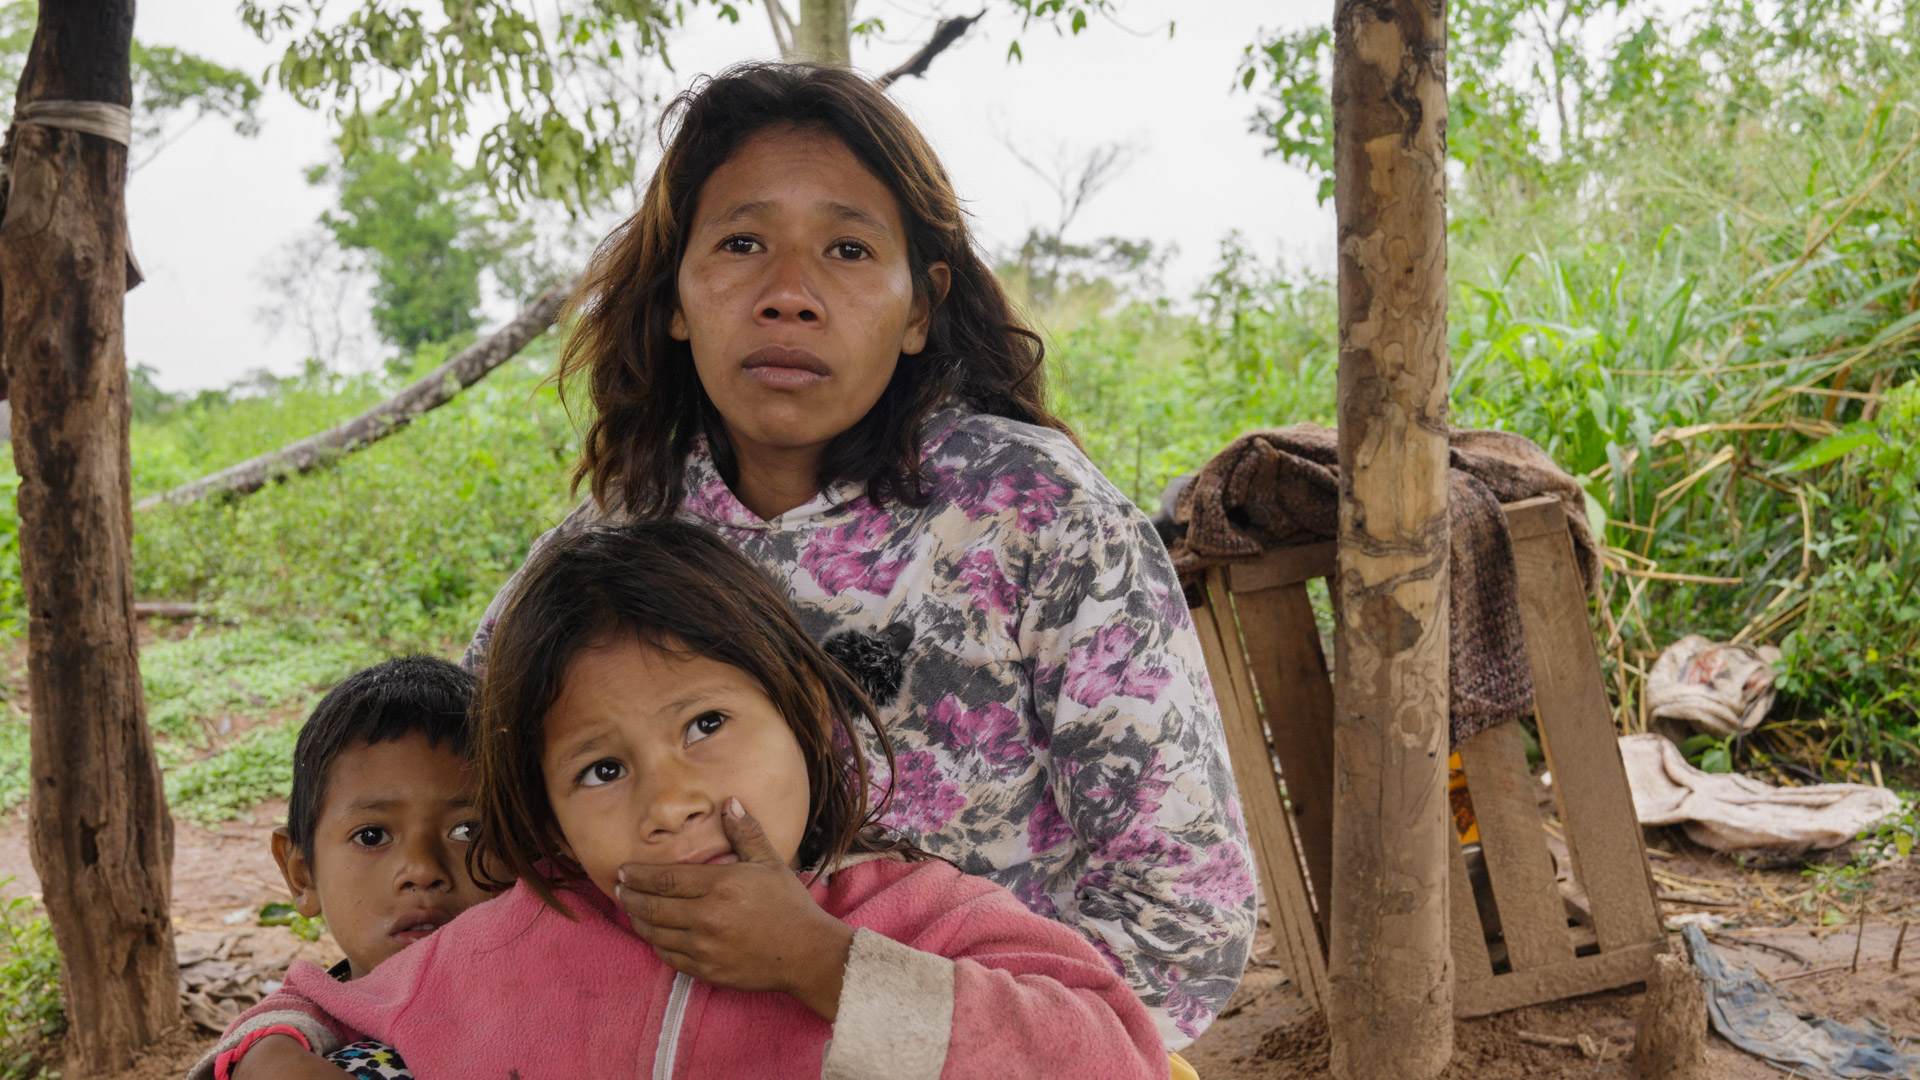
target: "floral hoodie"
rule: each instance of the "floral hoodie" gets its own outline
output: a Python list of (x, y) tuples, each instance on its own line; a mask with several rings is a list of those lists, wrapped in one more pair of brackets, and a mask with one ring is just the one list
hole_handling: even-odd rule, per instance
[[(739, 503), (702, 447), (688, 457), (682, 517), (712, 528), (786, 585), (806, 628), (864, 678), (893, 743), (896, 766), (886, 823), (931, 852), (1008, 888), (1031, 909), (1083, 933), (1147, 1005), (1169, 1046), (1178, 1050), (1207, 1027), (1238, 984), (1256, 922), (1251, 864), (1215, 701), (1180, 585), (1151, 524), (1063, 434), (952, 406), (928, 418), (922, 452), (927, 505), (873, 504), (858, 484), (840, 484), (769, 522)], [(488, 610), (465, 661), (480, 670), (496, 618), (515, 585), (510, 580)], [(608, 521), (590, 500), (539, 541)]]

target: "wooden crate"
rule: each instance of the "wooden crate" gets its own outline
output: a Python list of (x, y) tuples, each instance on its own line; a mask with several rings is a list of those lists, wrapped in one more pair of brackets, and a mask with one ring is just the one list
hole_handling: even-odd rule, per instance
[[(1507, 505), (1523, 624), (1535, 687), (1538, 728), (1553, 782), (1550, 800), (1530, 774), (1517, 723), (1489, 729), (1458, 749), (1479, 833), (1478, 853), (1455, 843), (1449, 893), (1458, 1016), (1478, 1016), (1643, 981), (1664, 940), (1639, 827), (1634, 814), (1564, 512), (1555, 498), (1545, 497)], [(1331, 879), (1334, 691), (1309, 598), (1307, 582), (1335, 574), (1335, 548), (1331, 543), (1283, 550), (1207, 571), (1187, 581), (1201, 605), (1192, 612), (1222, 711), (1232, 762), (1282, 964), (1315, 1007), (1326, 1007), (1328, 886)], [(1468, 873), (1469, 855), (1485, 874)]]

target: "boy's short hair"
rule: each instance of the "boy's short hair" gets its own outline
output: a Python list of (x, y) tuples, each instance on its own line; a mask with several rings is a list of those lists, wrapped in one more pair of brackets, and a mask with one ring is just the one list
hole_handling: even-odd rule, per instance
[(473, 674), (440, 658), (415, 655), (391, 659), (361, 670), (339, 683), (319, 702), (301, 730), (294, 753), (293, 774), (287, 825), (291, 839), (309, 861), (313, 858), (315, 833), (332, 763), (343, 750), (356, 745), (380, 743), (420, 734), (435, 748), (443, 742), (464, 758), (472, 755), (466, 713), (479, 685)]

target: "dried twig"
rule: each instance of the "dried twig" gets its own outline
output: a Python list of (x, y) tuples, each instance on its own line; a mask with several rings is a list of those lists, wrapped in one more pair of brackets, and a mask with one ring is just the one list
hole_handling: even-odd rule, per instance
[(1551, 1035), (1519, 1030), (1515, 1036), (1522, 1042), (1538, 1046), (1575, 1049), (1589, 1060), (1604, 1060), (1609, 1048), (1607, 1041), (1584, 1033), (1571, 1037)]
[(1867, 922), (1866, 905), (1864, 899), (1858, 916), (1858, 926), (1856, 934), (1856, 944), (1849, 967), (1849, 971), (1857, 973), (1860, 954), (1864, 939), (1864, 934)]
[(1620, 565), (1609, 565), (1606, 569), (1625, 576), (1663, 581), (1721, 585), (1738, 585), (1744, 583), (1744, 579), (1739, 577), (1712, 576), (1674, 572), (1639, 570)]
[(1773, 982), (1779, 982), (1839, 972), (1848, 970), (1848, 966), (1843, 964), (1791, 973), (1774, 977)]
[(1732, 947), (1740, 947), (1751, 948), (1775, 954), (1800, 964), (1803, 971), (1812, 968), (1811, 962), (1807, 958), (1795, 951), (1769, 942), (1757, 940), (1749, 940), (1715, 932), (1708, 932), (1706, 936), (1712, 941)]
[(136, 601), (134, 605), (135, 618), (168, 619), (198, 619), (206, 617), (207, 611), (204, 606), (196, 603), (153, 601)]

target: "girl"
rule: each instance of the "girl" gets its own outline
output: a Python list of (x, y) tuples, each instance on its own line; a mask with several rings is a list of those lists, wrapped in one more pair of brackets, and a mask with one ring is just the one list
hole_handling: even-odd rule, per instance
[(503, 896), (475, 907), (362, 978), (342, 984), (307, 964), (231, 1028), (214, 1056), (217, 1076), (339, 1076), (315, 1055), (357, 1036), (392, 1044), (418, 1076), (562, 1077), (601, 1075), (803, 1077), (1168, 1077), (1168, 1054), (1146, 1010), (1082, 938), (1029, 912), (1004, 890), (891, 839), (874, 825), (856, 719), (870, 714), (865, 694), (807, 636), (772, 584), (717, 538), (688, 524), (653, 522), (622, 531), (590, 530), (550, 544), (530, 568), (498, 626), (491, 674), (476, 705), (481, 827), (469, 861), (480, 879), (495, 865), (517, 880)]
[[(549, 537), (601, 522), (683, 518), (720, 534), (780, 581), (813, 637), (872, 677), (879, 720), (897, 748), (887, 823), (930, 852), (1007, 887), (1031, 909), (1081, 933), (1151, 1008), (1169, 1045), (1181, 1047), (1208, 1024), (1238, 983), (1254, 929), (1253, 883), (1216, 706), (1175, 572), (1146, 518), (1095, 469), (1044, 403), (1042, 351), (976, 250), (948, 177), (921, 133), (873, 83), (842, 69), (752, 64), (725, 72), (674, 103), (671, 138), (639, 211), (601, 246), (582, 291), (561, 374), (584, 377), (595, 414), (575, 480), (590, 481), (592, 496)], [(519, 585), (507, 583), (468, 650), (469, 667), (485, 663), (497, 616)]]

